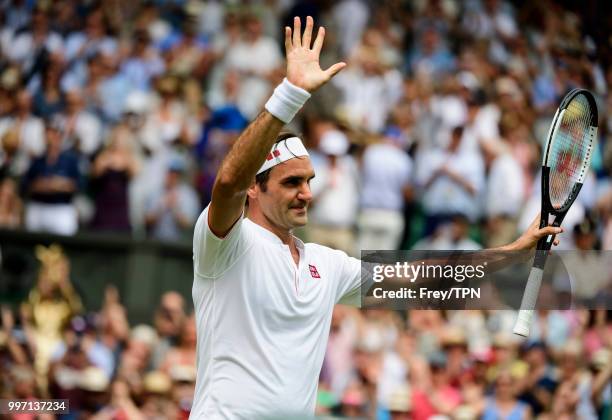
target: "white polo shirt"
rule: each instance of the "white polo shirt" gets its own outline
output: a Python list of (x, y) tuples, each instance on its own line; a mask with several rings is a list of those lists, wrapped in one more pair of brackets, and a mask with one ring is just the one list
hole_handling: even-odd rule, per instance
[(327, 344), (333, 306), (342, 299), (342, 303), (359, 304), (361, 274), (360, 261), (342, 252), (315, 244), (304, 244), (296, 239), (300, 255), (299, 266), (295, 264), (289, 248), (273, 233), (247, 219), (240, 219), (224, 239), (217, 238), (208, 228), (208, 207), (200, 216), (196, 224), (194, 239), (194, 282), (192, 291), (197, 322), (197, 377), (194, 401), (190, 419), (254, 419), (301, 414), (314, 415), (318, 379)]

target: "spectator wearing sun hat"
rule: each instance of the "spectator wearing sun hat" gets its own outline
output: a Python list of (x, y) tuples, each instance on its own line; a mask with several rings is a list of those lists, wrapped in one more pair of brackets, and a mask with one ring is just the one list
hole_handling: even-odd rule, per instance
[(348, 154), (350, 143), (346, 135), (332, 125), (320, 137), (318, 149), (322, 155), (320, 159), (313, 159), (313, 164), (317, 175), (311, 182), (313, 197), (312, 207), (310, 213), (310, 223), (307, 228), (309, 241), (345, 251), (349, 255), (356, 255), (355, 240), (355, 226), (357, 217), (359, 189), (358, 184), (358, 172), (357, 165), (353, 157)]

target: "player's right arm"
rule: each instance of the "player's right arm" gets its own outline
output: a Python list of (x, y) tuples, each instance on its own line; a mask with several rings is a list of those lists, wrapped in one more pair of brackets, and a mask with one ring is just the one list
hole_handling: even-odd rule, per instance
[(263, 163), (266, 156), (284, 124), (281, 120), (264, 110), (244, 131), (233, 146), (222, 164), (216, 178), (212, 193), (212, 198), (208, 215), (208, 223), (211, 230), (217, 237), (224, 237), (240, 217), (244, 208), (246, 197), (246, 192), (253, 180), (258, 169)]
[[(212, 193), (212, 198), (208, 215), (208, 224), (211, 231), (218, 237), (225, 237), (242, 214), (246, 198), (246, 191), (254, 181), (256, 173), (261, 166), (285, 123), (289, 122), (270, 112), (267, 105), (265, 110), (248, 126), (235, 143), (224, 160), (218, 173)], [(314, 23), (311, 17), (307, 18), (306, 26), (302, 37), (300, 19), (295, 17), (293, 30), (289, 27), (285, 27), (285, 42), (287, 65), (287, 80), (292, 86), (293, 91), (298, 95), (308, 95), (327, 82), (347, 64), (340, 62), (325, 70), (320, 69), (319, 57), (325, 34), (324, 28), (320, 27), (311, 49), (311, 41)]]

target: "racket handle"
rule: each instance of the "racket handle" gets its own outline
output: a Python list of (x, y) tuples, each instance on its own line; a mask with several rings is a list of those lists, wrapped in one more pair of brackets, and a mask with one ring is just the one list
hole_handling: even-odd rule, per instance
[(520, 309), (518, 315), (513, 331), (516, 334), (525, 337), (529, 336), (533, 315), (540, 288), (543, 275), (543, 268), (532, 267), (530, 273), (521, 303)]

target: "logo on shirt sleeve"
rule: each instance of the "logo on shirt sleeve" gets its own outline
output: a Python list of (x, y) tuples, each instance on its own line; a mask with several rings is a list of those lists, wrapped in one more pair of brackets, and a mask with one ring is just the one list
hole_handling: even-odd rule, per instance
[(309, 270), (312, 278), (316, 279), (320, 279), (320, 275), (315, 265), (309, 264)]

